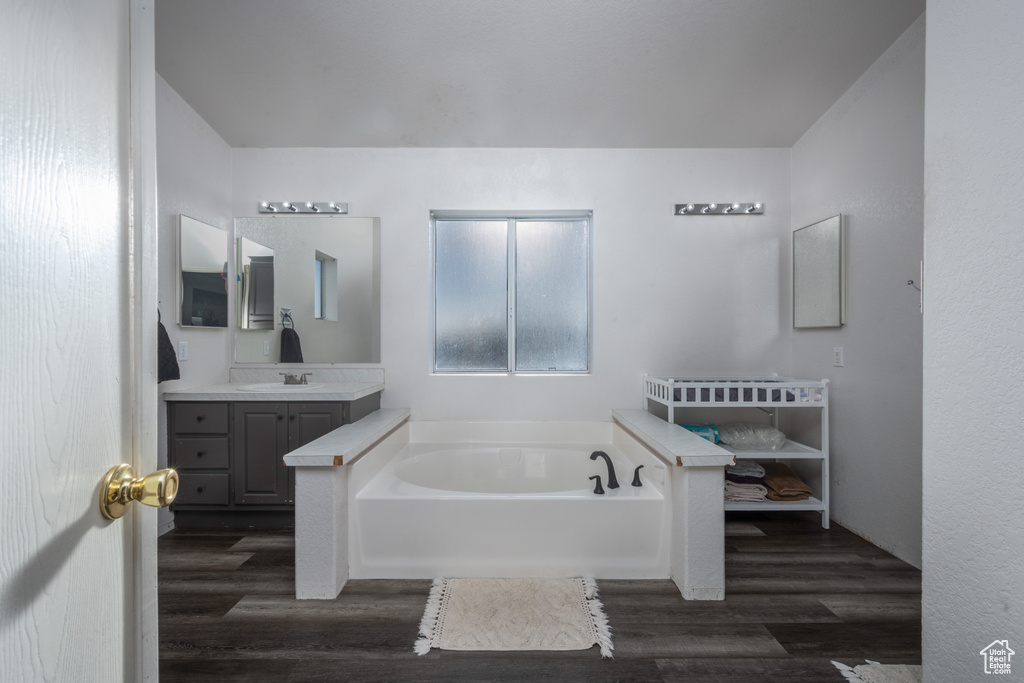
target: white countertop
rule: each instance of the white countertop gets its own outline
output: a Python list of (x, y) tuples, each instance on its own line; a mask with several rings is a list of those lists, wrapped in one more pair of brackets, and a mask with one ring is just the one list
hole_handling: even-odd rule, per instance
[(735, 464), (735, 458), (732, 453), (677, 425), (668, 422), (642, 409), (612, 410), (613, 420), (631, 433), (667, 462), (681, 467), (723, 466)]
[(368, 448), (409, 419), (411, 412), (407, 409), (388, 409), (374, 411), (356, 422), (344, 425), (297, 449), (284, 455), (284, 463), (289, 466), (337, 466), (348, 465)]
[(283, 390), (279, 392), (271, 391), (244, 391), (239, 388), (254, 382), (221, 384), (179, 389), (167, 389), (163, 394), (164, 401), (230, 401), (234, 402), (247, 401), (352, 401), (382, 391), (385, 387), (382, 382), (352, 382), (326, 383), (321, 387)]

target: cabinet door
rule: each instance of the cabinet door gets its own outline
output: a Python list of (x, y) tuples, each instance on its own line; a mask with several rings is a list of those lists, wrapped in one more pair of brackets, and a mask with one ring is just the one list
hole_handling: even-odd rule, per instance
[(308, 402), (304, 403), (289, 403), (289, 428), (288, 451), (294, 450), (309, 443), (341, 426), (343, 422), (343, 404), (326, 402)]
[[(345, 423), (343, 403), (314, 402), (289, 404), (289, 430), (288, 451), (294, 450), (315, 440), (341, 426)], [(294, 501), (294, 468), (289, 467), (288, 479), (289, 495), (289, 500)]]
[(283, 456), (288, 450), (287, 403), (240, 402), (234, 404), (234, 503), (239, 504), (283, 504), (292, 502), (293, 498), (289, 493), (289, 483), (288, 468), (283, 463)]

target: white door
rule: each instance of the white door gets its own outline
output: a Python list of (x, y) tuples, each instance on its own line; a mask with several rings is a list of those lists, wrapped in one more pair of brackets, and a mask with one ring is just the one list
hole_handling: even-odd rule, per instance
[(99, 481), (110, 467), (125, 461), (147, 475), (155, 462), (156, 390), (152, 371), (156, 334), (156, 295), (151, 278), (139, 271), (156, 272), (151, 219), (155, 194), (151, 170), (151, 91), (152, 10), (133, 0), (0, 0), (0, 399), (0, 681), (155, 681), (155, 509), (132, 509), (120, 521), (105, 521), (98, 508)]

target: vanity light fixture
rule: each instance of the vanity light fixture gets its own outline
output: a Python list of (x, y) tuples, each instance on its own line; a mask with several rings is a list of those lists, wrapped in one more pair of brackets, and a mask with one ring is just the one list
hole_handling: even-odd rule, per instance
[(705, 204), (697, 203), (687, 203), (675, 204), (674, 215), (726, 215), (739, 213), (752, 214), (764, 214), (764, 204), (760, 202), (755, 203), (709, 203)]
[(296, 213), (330, 213), (343, 214), (347, 215), (349, 211), (349, 207), (348, 203), (338, 202), (273, 202), (263, 201), (259, 203), (259, 213), (278, 213), (284, 211)]

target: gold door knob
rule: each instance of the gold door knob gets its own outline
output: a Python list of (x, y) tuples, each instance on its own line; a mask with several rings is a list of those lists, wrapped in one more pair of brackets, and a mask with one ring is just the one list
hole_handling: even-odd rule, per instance
[(118, 519), (124, 515), (128, 505), (133, 501), (154, 507), (165, 507), (174, 501), (178, 488), (178, 476), (175, 470), (171, 469), (160, 470), (142, 478), (137, 478), (134, 470), (129, 464), (121, 464), (110, 469), (105, 476), (100, 488), (100, 510), (106, 519)]

